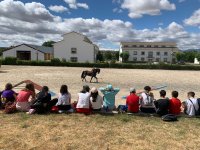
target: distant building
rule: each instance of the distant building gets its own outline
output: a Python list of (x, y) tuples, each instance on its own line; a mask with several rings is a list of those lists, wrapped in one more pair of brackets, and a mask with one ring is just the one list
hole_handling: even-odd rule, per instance
[(54, 58), (59, 58), (60, 60), (65, 59), (68, 61), (75, 62), (96, 62), (96, 55), (99, 50), (98, 46), (92, 43), (89, 38), (82, 34), (75, 32), (71, 32), (63, 35), (63, 40), (60, 41), (54, 44)]
[(34, 45), (28, 44), (22, 44), (20, 45), (16, 45), (18, 46), (11, 47), (3, 51), (3, 58), (10, 57), (15, 57), (20, 60), (51, 60), (52, 57), (53, 59), (53, 48), (51, 47), (47, 47)]
[[(128, 61), (139, 62), (170, 62), (176, 61), (175, 54), (175, 53), (179, 51), (175, 42), (121, 42), (120, 45), (120, 53), (124, 52), (128, 52), (129, 53), (129, 57)], [(120, 58), (121, 63), (122, 62), (122, 58)]]

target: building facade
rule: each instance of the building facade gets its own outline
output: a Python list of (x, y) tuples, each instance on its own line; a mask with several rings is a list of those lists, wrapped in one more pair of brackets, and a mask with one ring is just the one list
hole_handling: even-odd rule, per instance
[[(171, 63), (175, 61), (176, 61), (175, 54), (175, 53), (179, 51), (175, 42), (121, 42), (120, 45), (120, 53), (124, 52), (128, 52), (129, 53), (129, 57), (128, 61), (133, 62), (166, 62)], [(122, 58), (120, 58), (121, 63), (122, 62)]]
[(26, 44), (22, 44), (20, 45), (16, 45), (18, 46), (11, 47), (3, 51), (3, 58), (10, 57), (15, 57), (20, 60), (43, 60), (41, 61), (47, 60), (51, 60), (53, 57), (53, 48), (51, 47), (47, 47), (34, 45)]
[(54, 58), (59, 58), (60, 60), (65, 59), (66, 61), (75, 62), (92, 62), (90, 63), (96, 62), (96, 54), (97, 54), (99, 49), (97, 45), (93, 44), (86, 36), (76, 32), (71, 32), (63, 35), (63, 40), (60, 41), (54, 44)]

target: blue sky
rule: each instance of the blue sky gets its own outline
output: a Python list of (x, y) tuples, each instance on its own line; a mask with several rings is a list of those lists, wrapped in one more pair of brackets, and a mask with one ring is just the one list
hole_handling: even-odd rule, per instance
[(101, 48), (110, 49), (118, 49), (120, 41), (175, 41), (180, 49), (200, 48), (199, 38), (200, 40), (200, 0), (0, 0), (0, 47), (20, 44), (22, 43), (41, 44), (45, 41), (50, 40), (56, 41), (62, 39), (62, 34), (72, 31), (77, 31), (87, 36)]

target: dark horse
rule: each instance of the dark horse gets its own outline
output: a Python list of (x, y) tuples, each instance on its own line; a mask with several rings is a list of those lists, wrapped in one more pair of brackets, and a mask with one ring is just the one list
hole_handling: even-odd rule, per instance
[(98, 68), (94, 68), (90, 71), (86, 70), (87, 71), (83, 71), (81, 75), (82, 81), (85, 79), (86, 82), (86, 76), (91, 76), (91, 78), (90, 83), (92, 81), (93, 77), (96, 78), (96, 82), (98, 82), (98, 78), (96, 77), (97, 73), (99, 74), (100, 73), (100, 69)]

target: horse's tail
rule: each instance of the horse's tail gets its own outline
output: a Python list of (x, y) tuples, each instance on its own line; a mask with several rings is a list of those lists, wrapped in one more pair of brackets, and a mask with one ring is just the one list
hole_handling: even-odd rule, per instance
[(82, 80), (85, 76), (85, 71), (83, 71), (81, 75)]

